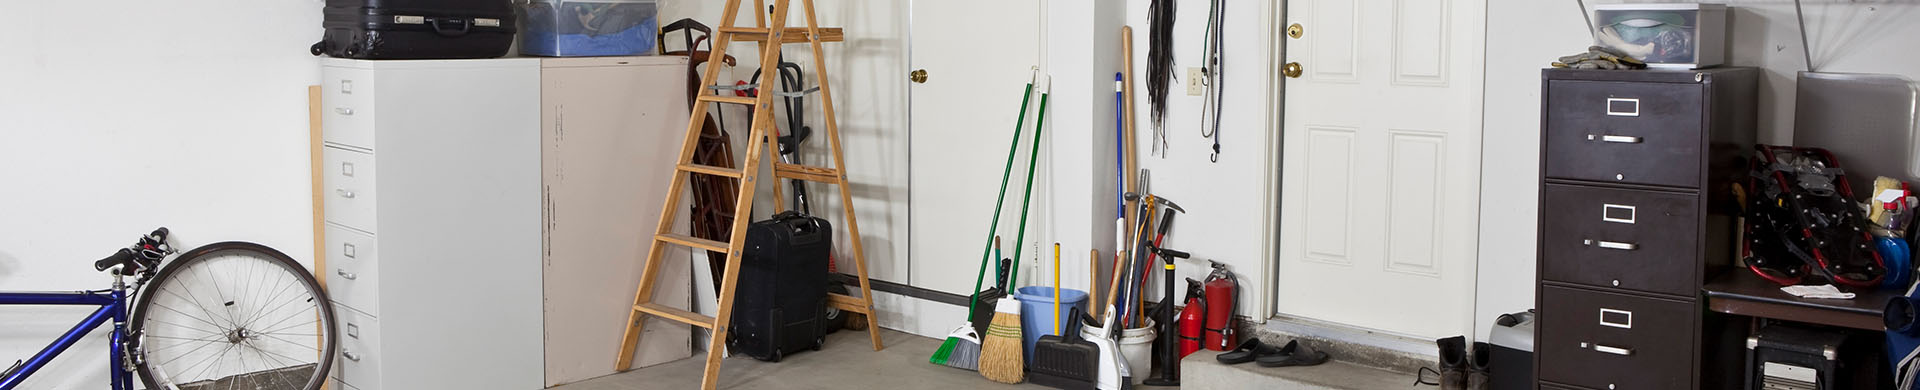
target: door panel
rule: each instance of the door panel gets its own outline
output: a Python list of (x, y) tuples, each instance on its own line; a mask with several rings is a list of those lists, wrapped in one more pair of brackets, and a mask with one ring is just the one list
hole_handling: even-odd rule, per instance
[(1426, 338), (1470, 333), (1476, 258), (1480, 145), (1480, 90), (1484, 0), (1364, 0), (1358, 1), (1290, 0), (1287, 23), (1303, 26), (1301, 38), (1286, 38), (1286, 61), (1301, 65), (1301, 77), (1285, 80), (1281, 236), (1277, 309), (1283, 314)]
[[(1040, 62), (1040, 2), (1012, 0), (913, 2), (910, 70), (926, 69), (927, 81), (910, 84), (911, 158), (911, 285), (961, 295), (972, 294), (1000, 180), (1020, 103), (1018, 95), (1028, 81), (1031, 67)], [(1012, 256), (1028, 156), (1039, 99), (1035, 96), (1029, 107), (1021, 138), (1022, 152), (1016, 159), (1000, 218), (1005, 251)], [(1038, 223), (1029, 219), (1028, 239), (1038, 236)], [(908, 77), (905, 71), (873, 77)], [(992, 28), (980, 28), (981, 20), (994, 20)], [(990, 53), (991, 61), (982, 61), (981, 53)]]

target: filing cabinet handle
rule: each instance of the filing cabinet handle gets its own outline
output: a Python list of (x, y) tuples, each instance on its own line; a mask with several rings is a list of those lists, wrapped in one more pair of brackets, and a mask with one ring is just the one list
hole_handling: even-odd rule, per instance
[(1637, 249), (1637, 244), (1621, 242), (1617, 242), (1601, 240), (1591, 240), (1591, 242), (1595, 242), (1599, 248), (1631, 251)]
[(342, 115), (353, 115), (354, 111), (351, 107), (336, 107), (335, 110), (336, 113)]
[(1605, 353), (1614, 354), (1622, 356), (1632, 356), (1633, 352), (1631, 349), (1615, 347), (1598, 344), (1597, 343), (1592, 346), (1594, 351)]
[(356, 280), (358, 276), (354, 273), (347, 272), (343, 269), (336, 270), (336, 274), (345, 279), (350, 280)]
[(354, 192), (343, 189), (337, 189), (336, 191), (338, 195), (344, 198), (351, 199), (355, 198)]
[(349, 360), (356, 362), (362, 361), (361, 360), (360, 356), (350, 351), (342, 350), (341, 355)]
[(1620, 143), (1637, 144), (1642, 142), (1642, 137), (1632, 136), (1610, 135), (1604, 135), (1600, 137), (1601, 142), (1616, 143)]

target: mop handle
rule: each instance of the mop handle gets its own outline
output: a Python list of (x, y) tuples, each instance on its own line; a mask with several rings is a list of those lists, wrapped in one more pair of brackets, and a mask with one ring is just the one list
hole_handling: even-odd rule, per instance
[[(1018, 144), (1026, 110), (1031, 96), (1034, 84), (1034, 79), (1037, 75), (1037, 65), (1030, 72), (1030, 80), (1024, 90), (1019, 115), (1016, 120), (1016, 127), (1003, 173), (1003, 177), (997, 197), (995, 209), (989, 228), (989, 234), (986, 247), (983, 251), (983, 260), (976, 278), (976, 284), (972, 291), (977, 295), (979, 291), (988, 267), (995, 260), (990, 257), (997, 241), (996, 231), (1001, 208), (1015, 157), (1018, 149)], [(976, 308), (977, 299), (969, 299), (969, 305), (968, 318), (971, 319)]]
[(1033, 173), (1037, 164), (1037, 159), (1040, 150), (1039, 145), (1044, 128), (1044, 120), (1050, 95), (1050, 76), (1042, 76), (1040, 85), (1041, 93), (1041, 99), (1039, 104), (1034, 135), (1034, 151), (1030, 157), (1025, 192), (1023, 199), (1015, 251), (1012, 275), (1009, 279), (1010, 283), (1018, 283), (1019, 260), (1023, 249), (1025, 229), (1030, 205), (1031, 191), (1034, 177)]
[(1060, 277), (1060, 244), (1056, 242), (1053, 246), (1054, 261), (1053, 265), (1054, 293), (1054, 329), (1056, 333), (1061, 332), (1060, 321), (1061, 292)]

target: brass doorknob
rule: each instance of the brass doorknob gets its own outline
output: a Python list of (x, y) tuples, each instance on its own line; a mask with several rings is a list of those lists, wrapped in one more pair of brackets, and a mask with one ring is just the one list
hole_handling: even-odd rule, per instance
[(909, 79), (913, 82), (916, 83), (925, 83), (928, 78), (927, 71), (923, 69), (911, 71)]
[(1288, 62), (1283, 67), (1283, 74), (1289, 78), (1297, 78), (1302, 75), (1303, 70), (1302, 66), (1297, 62)]
[(1303, 26), (1297, 23), (1292, 23), (1287, 29), (1286, 33), (1290, 38), (1298, 39), (1302, 37), (1304, 31)]

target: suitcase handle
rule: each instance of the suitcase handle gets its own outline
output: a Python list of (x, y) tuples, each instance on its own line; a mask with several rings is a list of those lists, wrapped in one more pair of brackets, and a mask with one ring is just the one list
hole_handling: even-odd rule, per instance
[[(470, 30), (473, 24), (470, 20), (460, 18), (444, 17), (442, 18), (428, 18), (427, 22), (438, 35), (449, 37), (457, 37), (466, 35)], [(453, 29), (457, 27), (457, 30)]]

